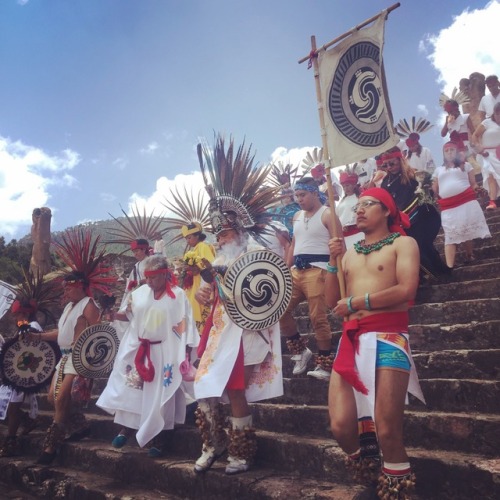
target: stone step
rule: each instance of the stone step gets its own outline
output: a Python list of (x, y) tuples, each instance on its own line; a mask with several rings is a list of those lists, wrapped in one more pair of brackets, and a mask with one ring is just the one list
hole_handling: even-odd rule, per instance
[(421, 325), (417, 324), (411, 325), (409, 329), (412, 349), (415, 352), (422, 351), (434, 351), (453, 348), (454, 349), (487, 349), (494, 346), (496, 347), (500, 346), (500, 319), (488, 321), (473, 321), (449, 326), (437, 324)]
[(425, 287), (419, 287), (416, 298), (416, 304), (420, 304), (462, 300), (497, 297), (500, 296), (500, 277), (496, 277), (491, 279), (473, 280), (450, 283), (440, 283)]
[[(435, 303), (417, 304), (412, 307), (409, 312), (410, 318), (410, 325), (419, 325), (436, 324), (452, 326), (452, 325), (468, 323), (475, 321), (479, 322), (490, 321), (494, 321), (499, 319), (500, 299), (496, 297), (453, 301), (450, 299), (444, 303)], [(307, 334), (313, 331), (312, 325), (308, 316), (308, 309), (306, 303), (301, 303), (296, 309), (294, 314), (296, 321), (297, 331), (301, 334)], [(330, 313), (328, 317), (332, 332), (341, 332), (343, 319)]]
[[(406, 410), (405, 415), (405, 445), (410, 446), (434, 449), (452, 450), (469, 453), (476, 453), (492, 457), (496, 456), (500, 447), (500, 415), (490, 414), (471, 414)], [(257, 429), (266, 431), (331, 439), (332, 435), (329, 425), (328, 406), (274, 404), (270, 403), (257, 403), (253, 405), (254, 424)]]
[[(468, 379), (463, 380), (455, 379), (420, 379), (421, 387), (427, 402), (427, 409), (434, 411), (445, 411), (461, 413), (470, 412), (500, 413), (500, 381), (491, 381)], [(292, 378), (284, 378), (284, 396), (277, 398), (272, 402), (301, 405), (326, 405), (328, 398), (328, 382), (305, 377)], [(410, 409), (422, 409), (426, 407), (421, 403), (410, 397)]]
[[(258, 432), (258, 453), (255, 466), (250, 472), (236, 476), (227, 476), (223, 473), (225, 460), (218, 461), (210, 472), (200, 476), (193, 472), (193, 463), (200, 449), (193, 450), (193, 444), (200, 446), (197, 429), (184, 427), (176, 430), (176, 440), (182, 448), (183, 453), (172, 450), (163, 459), (149, 459), (143, 450), (132, 446), (119, 450), (114, 450), (105, 443), (94, 439), (86, 439), (78, 443), (65, 443), (54, 465), (43, 469), (50, 477), (51, 471), (68, 470), (76, 472), (82, 469), (89, 479), (95, 474), (106, 477), (115, 484), (152, 489), (164, 494), (174, 493), (175, 497), (190, 498), (226, 499), (230, 498), (255, 499), (281, 498), (350, 499), (364, 489), (350, 482), (349, 475), (344, 466), (344, 455), (332, 439), (314, 438), (262, 431)], [(495, 481), (495, 468), (499, 461), (472, 454), (407, 448), (417, 479), (417, 494), (414, 499), (471, 498), (496, 498), (500, 493), (500, 484)], [(15, 486), (19, 488), (28, 468), (32, 475), (41, 468), (32, 465), (32, 459), (2, 459), (0, 461), (0, 473), (2, 478), (6, 477), (4, 470), (17, 466), (17, 474), (10, 474)], [(39, 446), (34, 445), (31, 450), (39, 451)]]
[[(474, 250), (482, 247), (483, 246), (498, 245), (500, 240), (499, 238), (500, 228), (500, 223), (496, 222), (488, 225), (491, 234), (491, 238), (479, 238), (473, 240)], [(440, 232), (434, 241), (435, 248), (441, 248), (444, 244), (444, 233)], [(459, 243), (458, 248), (458, 253), (464, 252), (464, 245)]]
[[(500, 349), (493, 349), (471, 350), (464, 349), (460, 350), (445, 350), (437, 352), (431, 351), (429, 352), (413, 353), (413, 357), (419, 377), (424, 378), (466, 378), (471, 379), (496, 380), (500, 378)], [(291, 379), (294, 363), (291, 359), (291, 355), (287, 354), (283, 356), (283, 376)], [(308, 363), (308, 370), (313, 370), (315, 366), (314, 357)], [(307, 376), (303, 373), (302, 377)]]
[[(87, 439), (79, 443), (64, 444), (56, 465), (48, 467), (33, 466), (33, 457), (26, 459), (0, 459), (0, 474), (4, 481), (8, 480), (10, 486), (37, 493), (45, 487), (47, 482), (51, 482), (52, 490), (59, 485), (66, 490), (64, 498), (77, 500), (88, 499), (151, 499), (155, 498), (224, 500), (236, 498), (244, 500), (285, 498), (295, 500), (305, 498), (350, 500), (352, 496), (367, 489), (358, 485), (346, 483), (337, 484), (291, 473), (278, 471), (257, 465), (247, 473), (228, 477), (224, 472), (224, 460), (218, 461), (208, 473), (199, 475), (193, 471), (195, 457), (177, 456), (171, 455), (167, 458), (159, 459), (148, 458), (143, 451), (136, 447), (129, 447), (124, 451), (107, 448), (99, 441)], [(79, 489), (81, 478), (88, 484), (98, 484), (102, 495), (81, 495)], [(120, 486), (125, 491), (131, 491), (129, 496), (111, 496), (107, 484)], [(133, 496), (138, 491), (145, 491), (144, 496)], [(33, 480), (29, 485), (23, 479), (27, 476)], [(53, 494), (49, 494), (48, 498), (58, 498)], [(58, 462), (64, 462), (65, 466), (61, 467)], [(182, 437), (188, 438), (190, 433)]]

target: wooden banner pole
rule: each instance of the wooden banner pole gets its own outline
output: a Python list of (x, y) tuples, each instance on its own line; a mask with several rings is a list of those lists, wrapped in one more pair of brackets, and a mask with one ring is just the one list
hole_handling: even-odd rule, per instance
[(360, 24), (329, 42), (318, 49), (315, 48), (310, 54), (302, 58), (297, 62), (300, 64), (311, 59), (311, 55), (317, 56), (318, 51), (326, 50), (330, 47), (335, 44), (359, 30), (365, 26), (375, 21), (381, 15), (385, 13), (387, 15), (392, 11), (401, 6), (399, 2), (392, 5), (383, 11), (376, 15), (366, 20)]

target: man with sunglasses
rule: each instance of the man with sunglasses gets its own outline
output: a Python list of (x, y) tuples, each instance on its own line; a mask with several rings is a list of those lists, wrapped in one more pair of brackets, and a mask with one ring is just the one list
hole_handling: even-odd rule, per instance
[[(329, 408), (332, 431), (340, 446), (348, 454), (347, 462), (360, 478), (374, 483), (378, 480), (378, 497), (383, 498), (404, 498), (414, 486), (415, 481), (403, 443), (403, 421), (405, 400), (408, 392), (424, 401), (411, 355), (408, 331), (408, 308), (417, 291), (419, 274), (419, 249), (414, 239), (406, 236), (403, 228), (409, 227), (408, 217), (399, 211), (391, 195), (383, 189), (373, 188), (365, 191), (353, 209), (356, 214), (356, 224), (365, 234), (365, 239), (357, 243), (344, 254), (342, 265), (346, 287), (346, 297), (342, 298), (337, 273), (328, 273), (326, 280), (326, 301), (336, 314), (344, 318), (343, 332), (333, 367), (329, 392)], [(334, 267), (337, 257), (344, 252), (341, 238), (334, 238), (329, 241), (330, 266)], [(397, 487), (402, 496), (391, 496)]]

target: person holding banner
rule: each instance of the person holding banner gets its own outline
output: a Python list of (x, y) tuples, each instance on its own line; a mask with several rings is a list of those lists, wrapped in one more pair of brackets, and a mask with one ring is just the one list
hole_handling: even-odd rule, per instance
[[(334, 271), (327, 274), (326, 281), (326, 299), (336, 315), (344, 318), (343, 332), (333, 366), (329, 392), (329, 409), (332, 431), (340, 446), (347, 455), (347, 463), (359, 476), (373, 482), (378, 479), (378, 496), (385, 499), (408, 498), (415, 482), (403, 441), (403, 424), (405, 400), (409, 392), (424, 402), (411, 354), (408, 331), (408, 308), (417, 291), (419, 270), (419, 252), (415, 239), (405, 236), (404, 229), (409, 226), (408, 217), (399, 211), (389, 193), (381, 188), (371, 188), (362, 193), (355, 208), (357, 227), (365, 233), (365, 239), (357, 243), (344, 254), (342, 265), (346, 288), (346, 297), (342, 299), (338, 276)], [(332, 238), (329, 243), (330, 266), (335, 267), (336, 260), (343, 252), (342, 238)], [(380, 464), (379, 446), (384, 463)]]

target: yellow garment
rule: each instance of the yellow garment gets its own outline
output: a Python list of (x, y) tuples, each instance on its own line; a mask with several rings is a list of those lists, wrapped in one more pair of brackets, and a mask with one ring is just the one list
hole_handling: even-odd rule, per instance
[[(210, 312), (210, 307), (202, 306), (195, 298), (195, 294), (200, 286), (201, 281), (201, 277), (199, 274), (193, 277), (193, 284), (191, 288), (185, 289), (185, 292), (192, 307), (194, 319), (200, 335), (206, 320)], [(199, 242), (194, 248), (189, 250), (190, 255), (194, 253), (196, 257), (204, 258), (211, 262), (215, 259), (215, 250), (213, 246), (204, 242)]]

